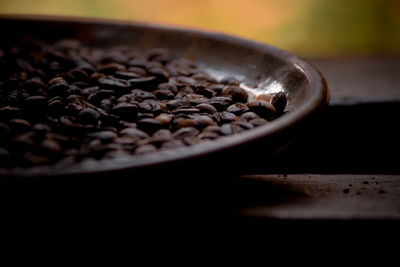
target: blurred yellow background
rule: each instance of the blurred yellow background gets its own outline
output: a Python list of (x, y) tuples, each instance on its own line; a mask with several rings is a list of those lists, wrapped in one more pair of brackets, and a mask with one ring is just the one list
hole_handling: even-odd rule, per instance
[(280, 47), (306, 57), (312, 57), (346, 55), (381, 54), (400, 54), (400, 1), (396, 0), (184, 0), (46, 0), (0, 0), (0, 14), (12, 14), (21, 13), (82, 16), (127, 19), (180, 25), (213, 30), (264, 42)]

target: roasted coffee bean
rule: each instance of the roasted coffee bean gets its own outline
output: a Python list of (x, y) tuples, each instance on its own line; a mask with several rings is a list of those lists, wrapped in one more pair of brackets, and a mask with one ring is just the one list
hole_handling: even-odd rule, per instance
[(253, 112), (246, 112), (244, 113), (239, 117), (247, 121), (258, 118), (260, 117), (255, 113)]
[(144, 154), (154, 152), (158, 151), (157, 150), (157, 149), (154, 145), (148, 144), (147, 145), (143, 145), (136, 148), (135, 153), (136, 154)]
[(114, 139), (118, 137), (118, 136), (115, 132), (109, 131), (99, 131), (101, 132), (97, 132), (89, 134), (90, 137), (92, 137), (100, 139), (103, 144), (112, 142), (113, 140)]
[(153, 67), (148, 69), (148, 75), (153, 76), (157, 78), (158, 83), (164, 83), (168, 81), (169, 76), (168, 74), (163, 68), (159, 67)]
[(174, 119), (172, 123), (172, 128), (174, 129), (178, 129), (186, 127), (191, 127), (195, 126), (195, 123), (193, 119), (189, 119), (180, 117), (175, 119)]
[(12, 131), (16, 133), (24, 133), (30, 131), (31, 131), (32, 127), (30, 123), (27, 121), (23, 119), (11, 119), (8, 124)]
[(224, 123), (221, 127), (221, 133), (224, 135), (231, 135), (233, 134), (233, 130), (231, 124), (227, 123), (225, 125)]
[(129, 79), (130, 84), (132, 88), (137, 89), (141, 89), (149, 91), (151, 91), (155, 90), (160, 82), (157, 77), (153, 76), (149, 76), (147, 77), (143, 77), (139, 78)]
[(148, 118), (146, 119), (142, 119), (137, 122), (137, 128), (149, 134), (152, 134), (157, 131), (165, 127), (165, 126), (155, 119)]
[(142, 68), (138, 67), (131, 66), (133, 67), (129, 67), (128, 70), (130, 73), (134, 73), (135, 74), (139, 77), (142, 77), (146, 75), (146, 71)]
[(127, 80), (132, 79), (138, 78), (142, 76), (143, 75), (138, 75), (137, 73), (128, 71), (117, 71), (114, 73), (114, 77)]
[(249, 111), (249, 107), (246, 104), (239, 102), (229, 106), (226, 111), (233, 113), (237, 115), (243, 114), (244, 113), (248, 111)]
[(69, 88), (69, 85), (66, 83), (57, 83), (49, 87), (47, 91), (50, 97), (59, 96), (63, 98), (67, 97), (67, 92)]
[(162, 83), (158, 85), (158, 89), (161, 90), (168, 90), (175, 94), (179, 93), (178, 92), (178, 90), (176, 86), (176, 85), (169, 83)]
[(111, 62), (113, 63), (108, 63), (103, 65), (99, 67), (99, 72), (103, 73), (107, 75), (112, 74), (118, 71), (125, 71), (126, 69), (127, 68), (123, 65), (115, 62)]
[(241, 83), (235, 78), (231, 77), (227, 77), (220, 81), (220, 83), (230, 85), (235, 85), (237, 86)]
[(182, 139), (186, 137), (195, 137), (199, 134), (199, 130), (193, 127), (184, 127), (174, 132), (172, 136), (175, 138), (180, 139)]
[(56, 117), (61, 115), (63, 112), (65, 107), (61, 99), (55, 99), (50, 101), (49, 102), (47, 107), (48, 113), (49, 115), (54, 116)]
[(184, 87), (180, 89), (176, 96), (177, 99), (181, 99), (188, 95), (193, 94), (194, 92), (194, 91), (191, 87), (185, 86)]
[(287, 98), (285, 93), (283, 92), (279, 92), (272, 98), (271, 103), (275, 108), (278, 113), (283, 113), (286, 107), (287, 103)]
[(93, 105), (97, 105), (104, 99), (109, 99), (115, 92), (112, 90), (99, 90), (95, 92), (90, 94), (88, 97), (88, 101), (91, 103), (95, 104)]
[(221, 127), (216, 125), (210, 125), (212, 126), (207, 126), (204, 130), (203, 128), (203, 132), (210, 132), (214, 133), (221, 134)]
[(155, 119), (161, 123), (161, 124), (165, 125), (169, 125), (172, 121), (174, 117), (174, 115), (162, 113), (163, 114), (158, 115)]
[(43, 136), (51, 131), (51, 128), (47, 125), (43, 123), (38, 123), (33, 126), (33, 130), (35, 131), (35, 135), (36, 134)]
[(131, 84), (129, 81), (127, 81), (110, 77), (99, 78), (99, 84), (102, 89), (108, 89), (113, 90), (117, 93), (121, 95), (130, 92)]
[(154, 92), (154, 93), (158, 99), (163, 100), (169, 100), (174, 98), (174, 94), (171, 90), (165, 89), (159, 89), (155, 91)]
[(208, 116), (202, 115), (193, 119), (194, 123), (194, 125), (198, 128), (202, 129), (208, 126), (213, 125), (215, 124), (214, 120)]
[(250, 110), (258, 114), (259, 116), (264, 117), (270, 118), (270, 117), (275, 115), (276, 111), (274, 106), (270, 103), (262, 100), (253, 100), (247, 104)]
[(224, 87), (221, 93), (223, 96), (227, 96), (229, 95), (231, 96), (233, 101), (236, 102), (246, 102), (248, 98), (248, 93), (243, 89), (237, 86), (233, 86), (229, 85), (225, 87)]
[[(87, 97), (88, 96), (89, 96), (94, 93), (100, 90), (100, 87), (98, 86), (92, 86), (94, 87), (90, 87), (84, 88), (85, 89), (81, 90), (81, 94)], [(80, 95), (79, 93), (78, 95)]]
[(149, 135), (146, 133), (134, 127), (130, 127), (122, 130), (120, 132), (121, 135), (125, 135), (129, 136), (133, 138), (142, 139), (149, 138)]
[(273, 95), (269, 94), (261, 94), (257, 96), (256, 99), (258, 100), (262, 100), (267, 102), (271, 102), (271, 101), (273, 97)]
[(172, 149), (181, 147), (185, 146), (185, 143), (181, 140), (171, 140), (171, 141), (163, 143), (161, 147), (161, 149)]
[(228, 97), (212, 97), (209, 102), (207, 103), (215, 107), (218, 111), (222, 111), (226, 109), (226, 108), (232, 104), (232, 99)]
[(100, 113), (95, 110), (91, 108), (85, 108), (78, 114), (79, 121), (85, 124), (90, 124), (97, 125), (98, 121), (100, 117)]
[(204, 132), (201, 132), (203, 133), (199, 134), (198, 138), (204, 140), (213, 140), (219, 137), (220, 135), (216, 133), (212, 132), (207, 132), (208, 131)]
[(135, 100), (141, 102), (148, 99), (157, 99), (155, 95), (151, 92), (149, 92), (139, 89), (135, 89), (131, 91), (132, 96), (133, 94), (133, 99), (130, 100)]
[(143, 112), (148, 113), (159, 114), (162, 112), (162, 108), (160, 102), (155, 100), (150, 99), (143, 101), (144, 102), (138, 104), (139, 108), (140, 111)]
[(166, 104), (169, 110), (175, 110), (181, 108), (189, 108), (191, 106), (189, 102), (185, 100), (178, 99), (174, 99), (167, 102)]
[(42, 143), (41, 143), (36, 151), (39, 154), (53, 156), (62, 154), (62, 148), (60, 144), (55, 140), (51, 139), (44, 139)]
[(163, 143), (171, 141), (173, 139), (171, 131), (170, 131), (167, 129), (162, 129), (157, 131), (156, 131), (149, 140), (150, 143), (160, 148)]
[(232, 123), (234, 125), (236, 125), (244, 129), (250, 129), (254, 128), (254, 125), (248, 122), (241, 121), (237, 121)]
[(88, 84), (86, 83), (74, 83), (70, 85), (68, 91), (67, 89), (67, 94), (70, 95), (81, 95), (82, 93), (82, 89), (80, 88), (87, 88), (88, 86)]
[(139, 112), (137, 116), (137, 120), (145, 119), (146, 118), (150, 118), (154, 119), (155, 118), (154, 114), (150, 113), (143, 113)]
[(26, 98), (24, 102), (24, 108), (28, 109), (27, 110), (27, 114), (32, 113), (44, 112), (46, 109), (48, 102), (47, 98), (43, 96), (32, 96), (27, 98)]
[(236, 120), (236, 118), (235, 114), (225, 111), (221, 112), (220, 114), (222, 122), (232, 122)]
[(207, 103), (209, 99), (201, 95), (197, 94), (188, 94), (183, 97), (182, 100), (185, 100), (189, 102), (191, 106), (192, 105), (194, 106), (196, 105), (203, 104)]
[(112, 109), (114, 105), (112, 101), (109, 99), (104, 99), (100, 101), (99, 106), (99, 107), (108, 112)]
[(11, 135), (11, 129), (7, 124), (3, 123), (0, 120), (0, 137), (1, 135), (0, 141), (0, 145), (3, 141), (4, 143)]
[(112, 113), (121, 117), (121, 119), (123, 119), (129, 121), (135, 121), (136, 118), (138, 113), (138, 106), (134, 104), (124, 103), (118, 103), (111, 111)]
[(199, 112), (212, 114), (218, 112), (216, 108), (213, 106), (212, 105), (203, 103), (204, 104), (200, 104), (195, 107), (201, 111)]
[(172, 111), (173, 114), (188, 114), (199, 113), (200, 111), (200, 109), (196, 108), (179, 108)]
[(262, 118), (255, 118), (257, 119), (253, 119), (248, 122), (250, 123), (256, 127), (264, 125), (268, 123), (268, 121)]

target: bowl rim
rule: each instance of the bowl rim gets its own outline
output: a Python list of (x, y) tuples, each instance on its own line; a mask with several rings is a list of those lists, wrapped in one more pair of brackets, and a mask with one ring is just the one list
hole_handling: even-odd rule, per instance
[(330, 96), (328, 84), (321, 72), (306, 60), (280, 48), (261, 42), (220, 32), (185, 26), (130, 20), (102, 18), (24, 14), (9, 14), (0, 16), (0, 21), (33, 21), (47, 23), (53, 22), (87, 24), (110, 25), (147, 28), (158, 30), (197, 35), (198, 36), (249, 48), (261, 53), (268, 54), (296, 67), (304, 74), (308, 82), (309, 92), (301, 105), (294, 110), (267, 124), (242, 133), (220, 138), (216, 141), (181, 148), (162, 151), (133, 157), (136, 159), (132, 162), (132, 156), (121, 158), (118, 162), (113, 159), (101, 160), (91, 166), (78, 166), (79, 163), (68, 169), (58, 169), (51, 167), (16, 168), (9, 170), (0, 169), (0, 176), (36, 177), (59, 176), (78, 174), (88, 174), (149, 167), (208, 155), (233, 147), (246, 144), (287, 130), (305, 120), (315, 112), (322, 110), (328, 104)]

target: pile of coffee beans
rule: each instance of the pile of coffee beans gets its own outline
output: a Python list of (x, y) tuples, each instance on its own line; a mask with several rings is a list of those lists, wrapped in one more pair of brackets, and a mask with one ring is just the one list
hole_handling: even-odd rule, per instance
[(103, 48), (82, 45), (78, 40), (66, 39), (50, 44), (36, 40), (20, 41), (16, 44), (1, 44), (0, 52), (0, 168), (28, 167), (40, 165), (68, 164), (90, 159), (112, 158), (122, 154), (141, 154), (197, 144), (238, 133), (263, 125), (283, 114), (288, 100), (283, 92), (273, 95), (253, 95), (241, 88), (237, 79), (229, 78), (218, 81), (198, 68), (193, 60), (185, 58), (174, 58), (171, 52), (165, 49), (154, 49), (144, 53), (140, 53), (127, 46)]

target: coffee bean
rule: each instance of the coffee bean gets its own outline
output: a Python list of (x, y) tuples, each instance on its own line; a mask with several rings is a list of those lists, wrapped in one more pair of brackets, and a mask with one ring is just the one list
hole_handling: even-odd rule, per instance
[(260, 118), (259, 117), (256, 113), (252, 112), (246, 112), (244, 113), (239, 117), (247, 121), (254, 119)]
[(28, 113), (38, 113), (43, 112), (46, 110), (48, 102), (46, 97), (42, 96), (32, 96), (25, 99), (24, 103)]
[(167, 102), (166, 104), (169, 110), (173, 110), (181, 108), (189, 108), (190, 106), (189, 102), (185, 100), (178, 99), (174, 99)]
[(173, 94), (177, 94), (178, 93), (178, 89), (177, 89), (176, 85), (169, 83), (162, 83), (158, 85), (158, 90), (168, 90), (172, 92)]
[(170, 114), (166, 114), (165, 113), (158, 115), (155, 119), (161, 123), (161, 124), (165, 125), (169, 125), (172, 121), (174, 117), (174, 116)]
[(121, 71), (125, 71), (126, 69), (126, 67), (124, 65), (114, 62), (110, 63), (108, 63), (103, 65), (99, 67), (99, 72), (106, 74), (106, 75), (116, 73), (114, 72)]
[(232, 113), (238, 115), (242, 114), (248, 111), (249, 111), (249, 107), (246, 104), (239, 102), (236, 103), (231, 105), (227, 108), (227, 111)]
[(146, 112), (155, 114), (159, 114), (162, 112), (162, 108), (160, 102), (155, 100), (149, 99), (144, 101), (138, 105), (141, 112)]
[(186, 127), (191, 127), (195, 126), (195, 123), (193, 119), (189, 119), (180, 117), (175, 119), (174, 119), (172, 123), (172, 128), (174, 129), (178, 129)]
[(258, 100), (262, 100), (267, 102), (271, 102), (271, 101), (273, 97), (273, 95), (269, 94), (261, 94), (257, 96), (256, 99)]
[(143, 75), (138, 75), (137, 73), (129, 71), (117, 71), (114, 73), (114, 77), (121, 79), (125, 79), (126, 80), (138, 78), (142, 76)]
[(185, 146), (185, 143), (181, 140), (171, 140), (171, 141), (163, 143), (161, 147), (161, 149), (172, 149), (181, 147)]
[(200, 109), (196, 108), (179, 108), (172, 111), (173, 114), (188, 114), (199, 113), (200, 111)]
[(278, 113), (283, 113), (284, 109), (285, 110), (287, 103), (287, 98), (285, 93), (283, 92), (279, 92), (272, 98), (271, 103), (275, 108)]
[(131, 83), (128, 81), (123, 80), (110, 77), (103, 77), (105, 78), (100, 78), (98, 82), (99, 82), (100, 88), (104, 89), (108, 89), (113, 90), (117, 93), (121, 94), (121, 95), (129, 92), (131, 87)]
[(217, 112), (217, 109), (213, 106), (212, 105), (203, 103), (204, 104), (200, 104), (195, 107), (201, 111), (199, 112), (206, 113), (212, 114)]
[(91, 108), (84, 108), (79, 114), (78, 116), (79, 120), (80, 121), (85, 124), (90, 124), (97, 125), (98, 121), (100, 117), (100, 113), (95, 110)]
[(147, 91), (151, 91), (155, 90), (160, 82), (158, 81), (157, 77), (153, 76), (149, 76), (147, 77), (143, 77), (139, 78), (129, 79), (130, 84), (132, 88), (137, 89), (142, 89)]
[(64, 110), (64, 106), (65, 107), (61, 99), (53, 99), (55, 100), (50, 100), (47, 107), (47, 112), (48, 110), (49, 115), (55, 116), (56, 117), (61, 115)]
[(146, 119), (142, 119), (137, 122), (137, 128), (149, 134), (152, 134), (157, 131), (165, 127), (165, 126), (155, 119), (148, 118)]
[(135, 89), (131, 91), (132, 96), (133, 94), (133, 99), (131, 100), (135, 100), (141, 102), (148, 99), (157, 99), (157, 98), (152, 92), (148, 92), (140, 89)]
[(258, 119), (253, 119), (248, 122), (250, 123), (255, 126), (255, 127), (264, 125), (268, 123), (268, 121), (262, 118), (256, 118)]
[(139, 77), (142, 77), (146, 75), (146, 71), (142, 68), (138, 67), (131, 66), (133, 67), (129, 67), (128, 70), (130, 73), (134, 73), (135, 74)]
[(109, 131), (99, 131), (101, 132), (97, 132), (89, 134), (89, 136), (100, 139), (103, 144), (112, 142), (113, 140), (114, 139), (118, 137), (118, 136), (115, 132)]
[(270, 103), (262, 100), (254, 100), (247, 103), (247, 105), (250, 110), (258, 114), (259, 116), (269, 118), (274, 115), (275, 115), (276, 111), (274, 106)]
[(13, 132), (18, 133), (24, 133), (30, 131), (32, 128), (31, 124), (27, 121), (23, 119), (11, 119), (9, 122), (9, 126)]
[(209, 102), (207, 103), (215, 107), (218, 111), (222, 111), (226, 109), (226, 108), (232, 104), (232, 99), (228, 97), (212, 97)]
[(33, 126), (33, 130), (34, 130), (36, 134), (43, 136), (51, 131), (51, 128), (47, 125), (43, 123), (38, 123)]
[(227, 85), (229, 86), (224, 87), (221, 93), (221, 94), (225, 96), (229, 95), (231, 96), (233, 101), (236, 102), (246, 102), (248, 98), (248, 93), (243, 89), (239, 87), (235, 86)]
[(154, 93), (158, 99), (163, 100), (169, 100), (174, 98), (174, 94), (171, 90), (165, 89), (159, 89), (155, 91), (154, 92)]
[(50, 97), (59, 96), (63, 98), (67, 96), (67, 92), (69, 88), (69, 85), (65, 83), (57, 83), (49, 87), (47, 91)]
[(120, 131), (120, 134), (123, 135), (129, 136), (133, 138), (142, 139), (149, 138), (149, 135), (146, 133), (138, 129), (133, 127), (128, 127), (130, 128), (126, 128)]
[(134, 104), (124, 103), (118, 103), (111, 111), (112, 113), (121, 117), (121, 119), (123, 119), (129, 121), (135, 121), (136, 118), (138, 113), (138, 106)]
[(156, 152), (157, 150), (157, 149), (154, 145), (148, 144), (147, 145), (143, 145), (138, 147), (137, 149), (136, 147), (135, 154), (145, 154), (153, 152)]
[(222, 122), (232, 122), (236, 120), (236, 118), (235, 114), (225, 111), (221, 112), (220, 114)]
[(193, 127), (186, 127), (182, 128), (173, 133), (173, 135), (172, 135), (174, 138), (181, 139), (185, 137), (195, 137), (199, 134), (199, 130)]
[(208, 117), (210, 116), (201, 115), (193, 119), (194, 123), (194, 124), (196, 127), (201, 129), (211, 125), (214, 125), (215, 123), (212, 118)]
[(108, 112), (112, 109), (114, 105), (112, 101), (109, 99), (104, 99), (100, 101), (99, 106), (101, 108)]

